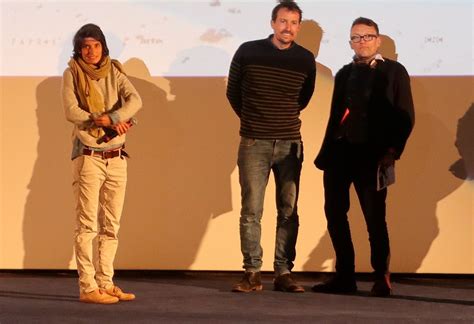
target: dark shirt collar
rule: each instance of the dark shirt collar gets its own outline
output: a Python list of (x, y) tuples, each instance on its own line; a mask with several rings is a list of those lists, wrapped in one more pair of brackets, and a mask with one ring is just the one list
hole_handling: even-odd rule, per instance
[(275, 34), (270, 34), (267, 39), (267, 40), (274, 48), (279, 50), (282, 51), (288, 50), (294, 47), (296, 43), (293, 41), (289, 47), (285, 49), (281, 49), (276, 46), (272, 41), (272, 39), (274, 35)]

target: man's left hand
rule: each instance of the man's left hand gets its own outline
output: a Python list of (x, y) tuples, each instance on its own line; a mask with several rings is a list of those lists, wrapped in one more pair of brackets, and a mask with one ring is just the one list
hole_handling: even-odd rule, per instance
[(394, 149), (390, 148), (384, 155), (381, 160), (380, 163), (383, 167), (387, 167), (394, 164), (395, 160), (395, 155), (396, 153)]

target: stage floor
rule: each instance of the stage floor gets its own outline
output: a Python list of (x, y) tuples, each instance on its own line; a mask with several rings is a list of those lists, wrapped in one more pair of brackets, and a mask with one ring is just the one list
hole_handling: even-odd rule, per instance
[(306, 293), (295, 294), (272, 291), (272, 273), (265, 273), (263, 277), (264, 291), (248, 293), (231, 293), (230, 289), (233, 283), (240, 280), (241, 273), (231, 272), (195, 272), (129, 271), (117, 272), (115, 279), (117, 285), (137, 295), (137, 300), (110, 305), (92, 305), (78, 302), (77, 275), (71, 271), (11, 271), (1, 270), (0, 275), (0, 324), (22, 323), (133, 323), (331, 323), (474, 323), (474, 277), (428, 277), (396, 275), (393, 282), (394, 295), (388, 298), (368, 297), (372, 283), (363, 275), (358, 276), (359, 292), (355, 295), (330, 295), (310, 292), (310, 286), (324, 279), (325, 275), (308, 273), (296, 273), (295, 278), (308, 289)]

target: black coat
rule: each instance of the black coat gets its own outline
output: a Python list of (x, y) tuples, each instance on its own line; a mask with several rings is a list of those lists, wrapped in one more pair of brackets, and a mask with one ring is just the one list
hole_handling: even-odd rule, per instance
[[(399, 159), (403, 151), (414, 124), (414, 109), (409, 76), (405, 68), (398, 62), (384, 58), (385, 61), (378, 60), (375, 68), (371, 94), (370, 94), (367, 113), (368, 117), (368, 127), (369, 145), (374, 153), (374, 157), (379, 159), (391, 148), (395, 149), (397, 159)], [(346, 65), (336, 74), (330, 114), (325, 136), (321, 149), (315, 160), (315, 165), (320, 169), (324, 170), (335, 161), (334, 146), (336, 139), (335, 135), (346, 108), (346, 90), (353, 63)]]

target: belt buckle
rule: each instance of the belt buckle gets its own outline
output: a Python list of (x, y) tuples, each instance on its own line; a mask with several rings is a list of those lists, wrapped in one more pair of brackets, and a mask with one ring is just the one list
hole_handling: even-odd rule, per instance
[(114, 151), (107, 151), (103, 152), (103, 158), (106, 159), (114, 158), (115, 157), (114, 155)]
[(102, 154), (102, 158), (105, 159), (109, 159), (114, 158), (121, 155), (120, 149), (116, 149), (116, 150), (107, 151), (103, 151)]
[(90, 156), (95, 156), (100, 157), (103, 159), (108, 159), (113, 158), (119, 156), (121, 156), (121, 148), (117, 149), (108, 151), (98, 151), (91, 149), (85, 149), (83, 150), (88, 153), (86, 154)]

